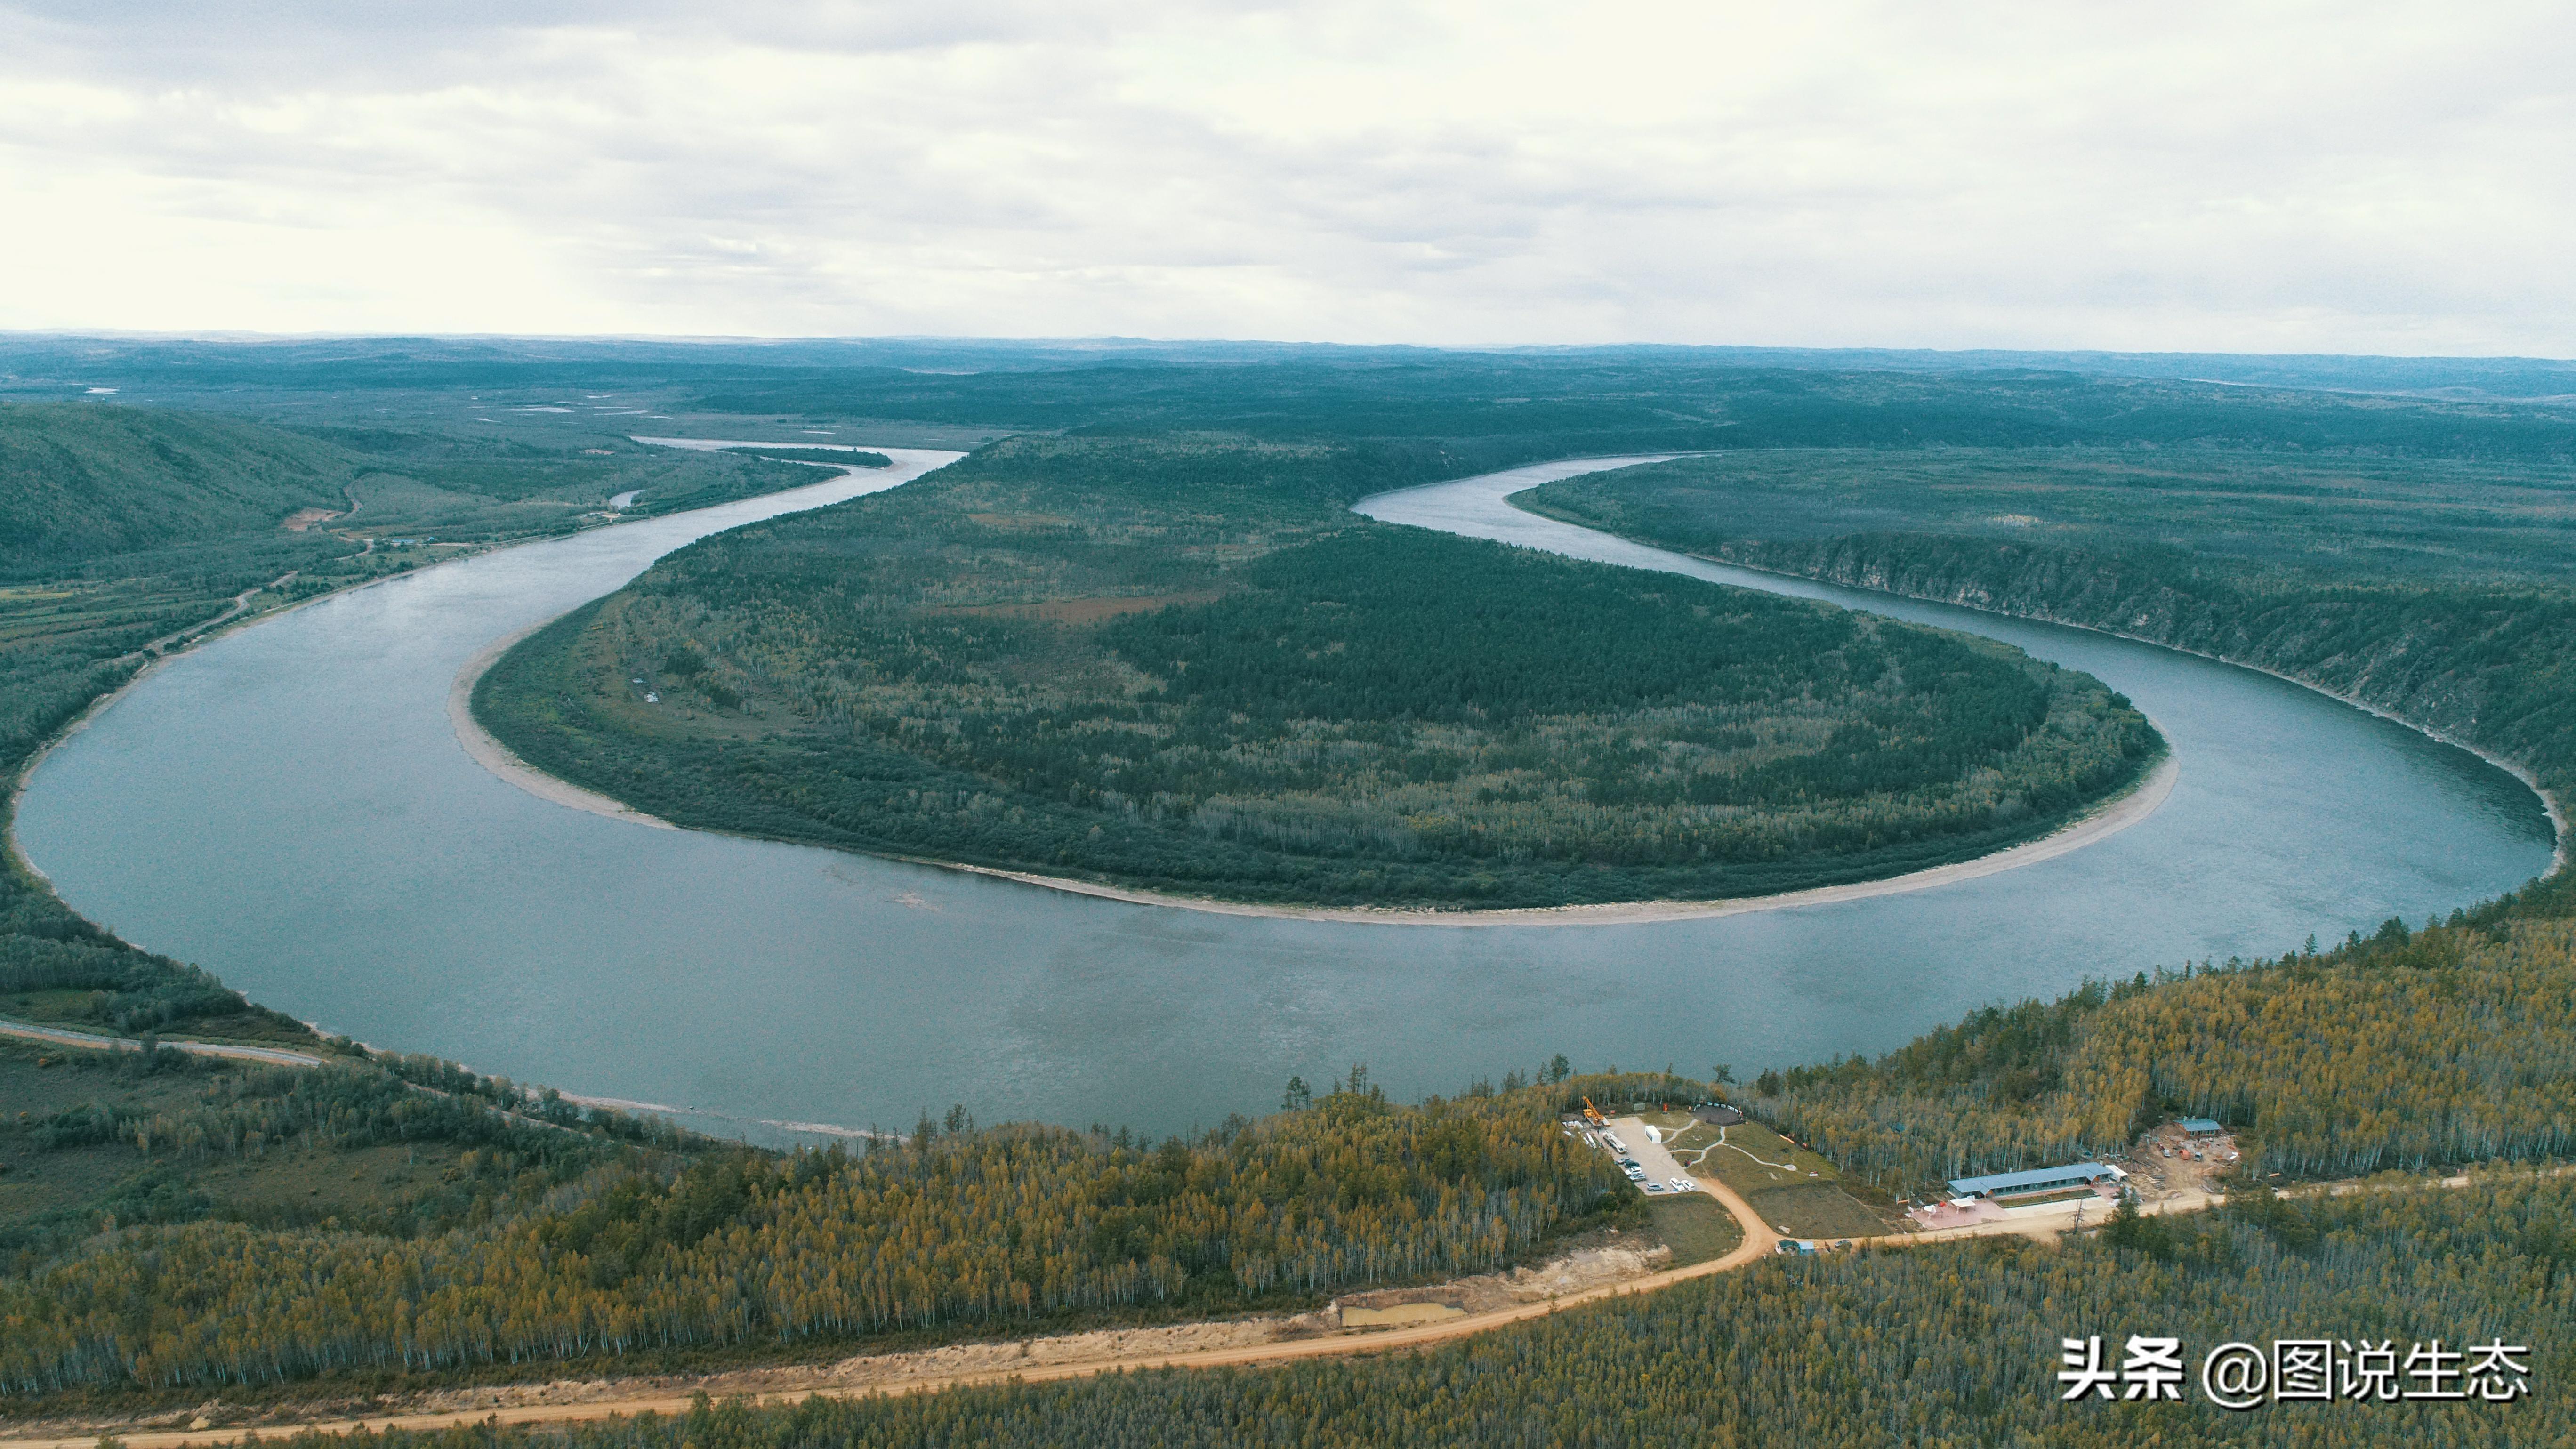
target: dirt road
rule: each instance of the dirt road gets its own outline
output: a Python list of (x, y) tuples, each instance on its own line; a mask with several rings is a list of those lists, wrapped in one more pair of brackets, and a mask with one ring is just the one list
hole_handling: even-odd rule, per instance
[(174, 643), (206, 634), (233, 620), (249, 608), (252, 599), (264, 591), (282, 588), (296, 578), (299, 571), (291, 570), (269, 583), (255, 586), (235, 596), (228, 607), (213, 617), (157, 638), (120, 658), (157, 657)]
[[(141, 1041), (71, 1030), (0, 1020), (0, 1035), (43, 1041), (82, 1049), (132, 1052), (141, 1050)], [(179, 1040), (160, 1041), (159, 1046), (192, 1054), (308, 1067), (321, 1066), (324, 1059), (315, 1055), (283, 1049)]]

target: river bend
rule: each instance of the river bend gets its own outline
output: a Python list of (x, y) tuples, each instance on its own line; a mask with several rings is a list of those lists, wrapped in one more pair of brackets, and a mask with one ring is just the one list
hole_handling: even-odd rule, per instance
[(458, 669), (494, 640), (614, 589), (661, 554), (715, 530), (901, 483), (954, 455), (891, 449), (892, 471), (502, 551), (327, 599), (208, 644), (154, 672), (38, 765), (20, 807), (19, 840), (71, 904), (140, 945), (204, 965), (261, 1002), (368, 1041), (582, 1094), (678, 1109), (693, 1126), (778, 1141), (785, 1123), (906, 1126), (920, 1110), (962, 1102), (981, 1120), (1129, 1123), (1155, 1133), (1273, 1108), (1290, 1073), (1319, 1082), (1361, 1060), (1398, 1096), (1443, 1092), (1566, 1052), (1582, 1067), (1754, 1068), (1887, 1048), (1977, 1006), (2190, 959), (2261, 954), (2491, 897), (2547, 868), (2551, 831), (2532, 791), (2469, 753), (2263, 674), (2104, 635), (1729, 569), (1515, 511), (1508, 493), (1620, 460), (1555, 463), (1366, 499), (1370, 516), (1841, 603), (1988, 635), (2098, 676), (2139, 702), (2175, 745), (2181, 774), (2165, 806), (2138, 825), (2069, 855), (1924, 892), (1718, 918), (1645, 924), (1435, 929), (1224, 915), (1113, 901), (808, 847), (647, 828), (554, 805), (506, 784), (468, 758), (449, 727), (445, 696)]

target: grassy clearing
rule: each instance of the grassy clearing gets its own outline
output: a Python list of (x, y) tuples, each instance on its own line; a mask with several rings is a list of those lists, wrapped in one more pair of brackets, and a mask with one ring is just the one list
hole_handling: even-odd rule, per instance
[(1670, 1266), (1680, 1267), (1716, 1259), (1739, 1247), (1744, 1239), (1743, 1229), (1731, 1212), (1703, 1193), (1648, 1198), (1645, 1206), (1651, 1229), (1674, 1252)]
[(1766, 1189), (1746, 1194), (1747, 1200), (1759, 1216), (1784, 1235), (1804, 1239), (1832, 1239), (1877, 1236), (1892, 1231), (1889, 1223), (1830, 1182), (1817, 1182)]
[(1799, 1238), (1835, 1238), (1879, 1235), (1892, 1230), (1887, 1217), (1849, 1194), (1833, 1164), (1751, 1120), (1717, 1129), (1680, 1113), (1649, 1114), (1645, 1119), (1666, 1133), (1665, 1148), (1694, 1176), (1712, 1177), (1737, 1191), (1773, 1229)]

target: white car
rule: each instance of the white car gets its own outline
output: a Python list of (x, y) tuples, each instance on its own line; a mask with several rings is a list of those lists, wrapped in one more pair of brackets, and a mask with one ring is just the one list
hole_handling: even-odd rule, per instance
[(1670, 1190), (1661, 1184), (1648, 1182), (1643, 1184), (1643, 1190), (1650, 1194), (1667, 1194)]
[(1682, 1192), (1693, 1192), (1698, 1190), (1698, 1186), (1694, 1180), (1686, 1176), (1675, 1176), (1668, 1181), (1673, 1191)]

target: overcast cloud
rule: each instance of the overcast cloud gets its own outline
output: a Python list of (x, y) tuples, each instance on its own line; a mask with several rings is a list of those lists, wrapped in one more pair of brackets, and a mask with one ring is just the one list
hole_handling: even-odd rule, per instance
[(2576, 354), (2576, 27), (2562, 5), (1337, 5), (609, 3), (0, 3), (1, 327), (181, 330), (1212, 336), (1459, 344), (1622, 341), (2432, 353)]

